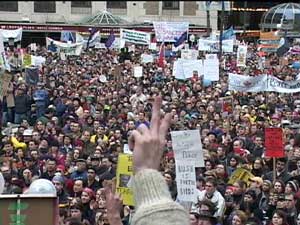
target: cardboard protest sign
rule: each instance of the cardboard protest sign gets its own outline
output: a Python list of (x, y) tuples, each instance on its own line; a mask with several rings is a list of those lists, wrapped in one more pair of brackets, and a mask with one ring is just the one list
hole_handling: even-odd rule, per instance
[(24, 67), (30, 67), (32, 64), (32, 58), (30, 54), (24, 54), (23, 59), (23, 63)]
[(233, 185), (236, 181), (241, 180), (242, 180), (247, 183), (248, 187), (250, 184), (250, 180), (248, 180), (254, 177), (254, 175), (252, 173), (247, 170), (242, 168), (237, 168), (239, 169), (236, 169), (230, 177), (229, 182), (228, 180), (228, 184), (229, 184)]
[(188, 161), (191, 163), (195, 162), (195, 167), (204, 167), (203, 151), (202, 146), (199, 130), (186, 130), (182, 131), (172, 131), (171, 134), (172, 141), (172, 145), (175, 155), (175, 161), (179, 160), (184, 161), (182, 160)]
[(134, 69), (134, 77), (139, 78), (137, 77), (142, 77), (143, 75), (143, 67), (141, 66), (135, 66)]
[(175, 165), (176, 167), (176, 182), (178, 195), (177, 196), (178, 200), (183, 201), (192, 202), (196, 202), (197, 200), (196, 176), (195, 171), (195, 165), (189, 161), (182, 160), (177, 160)]
[(10, 195), (0, 195), (0, 209), (1, 213), (0, 220), (0, 225), (4, 224), (27, 225), (36, 224), (51, 225), (58, 224), (58, 204), (56, 196), (49, 196), (27, 195), (23, 194), (23, 195)]
[(233, 97), (231, 96), (227, 96), (229, 97), (224, 97), (220, 98), (222, 106), (222, 116), (225, 117), (233, 113)]
[(4, 74), (0, 76), (0, 98), (1, 102), (3, 100), (3, 96), (6, 96), (9, 84), (12, 78), (12, 74), (8, 73), (5, 72)]
[(129, 182), (131, 179), (133, 175), (133, 166), (132, 155), (123, 154), (119, 154), (118, 158), (117, 173), (116, 177), (117, 179), (116, 187), (117, 194), (118, 192), (121, 196), (125, 205), (134, 206), (134, 202), (132, 189), (130, 187)]
[(142, 54), (141, 57), (141, 62), (144, 63), (151, 63), (155, 60), (154, 59), (153, 55), (149, 54)]
[(247, 51), (247, 46), (241, 45), (238, 47), (237, 54), (237, 66), (242, 67), (246, 67), (246, 63)]
[(280, 128), (265, 128), (265, 150), (266, 148), (265, 156), (269, 157), (280, 158), (285, 156), (284, 152), (283, 143), (283, 136), (282, 129)]
[(205, 59), (204, 62), (203, 66), (204, 68), (204, 79), (212, 81), (218, 81), (219, 79), (219, 59)]

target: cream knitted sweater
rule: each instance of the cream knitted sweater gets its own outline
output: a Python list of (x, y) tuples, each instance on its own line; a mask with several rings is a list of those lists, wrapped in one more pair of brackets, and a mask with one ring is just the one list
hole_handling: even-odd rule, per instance
[(134, 176), (133, 189), (134, 195), (135, 197), (136, 211), (133, 217), (132, 225), (189, 225), (189, 219), (187, 211), (180, 205), (172, 200), (170, 193), (169, 193), (167, 185), (162, 175), (158, 171), (150, 169), (146, 169), (139, 172)]

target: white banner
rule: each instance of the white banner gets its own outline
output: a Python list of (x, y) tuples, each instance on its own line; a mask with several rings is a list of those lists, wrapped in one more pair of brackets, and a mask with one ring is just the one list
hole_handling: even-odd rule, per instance
[(202, 145), (200, 135), (200, 131), (198, 130), (185, 130), (183, 131), (172, 131), (171, 134), (172, 141), (172, 145), (175, 155), (175, 161), (188, 161), (191, 163), (195, 163), (195, 167), (204, 167), (204, 163)]
[(190, 49), (182, 49), (181, 52), (181, 59), (188, 59), (197, 60), (198, 54), (199, 56), (199, 52), (198, 50)]
[(83, 42), (79, 43), (66, 43), (54, 40), (50, 38), (46, 37), (46, 41), (47, 47), (48, 49), (48, 45), (52, 42), (59, 50), (59, 52), (63, 52), (67, 55), (80, 55), (83, 47)]
[(41, 67), (44, 63), (45, 65), (46, 58), (41, 56), (35, 56), (31, 55), (32, 65), (39, 67)]
[(219, 59), (217, 58), (207, 58), (209, 59), (205, 59), (203, 64), (204, 70), (204, 78), (205, 80), (214, 81), (218, 81), (219, 79)]
[(129, 42), (137, 44), (149, 45), (150, 43), (150, 33), (143, 32), (139, 31), (125, 29), (121, 29), (120, 32), (120, 39), (122, 39), (128, 42)]
[(176, 41), (175, 38), (179, 38), (184, 32), (188, 32), (189, 27), (189, 23), (187, 22), (157, 22), (153, 21), (153, 24), (155, 32), (155, 36), (158, 42), (163, 42), (161, 41), (170, 42), (174, 42)]
[(197, 71), (198, 75), (199, 76), (203, 75), (204, 71), (203, 70), (203, 65), (202, 60), (193, 60), (179, 59), (173, 63), (173, 77), (174, 75), (176, 79), (184, 80), (193, 77), (193, 72), (196, 71)]
[(3, 39), (4, 42), (8, 42), (9, 40), (9, 38), (14, 38), (14, 42), (16, 42), (21, 41), (22, 37), (22, 28), (18, 28), (20, 29), (10, 30), (4, 29), (0, 29), (0, 34), (2, 35)]
[(283, 93), (293, 93), (300, 92), (300, 80), (288, 81), (284, 81), (277, 78), (273, 76), (268, 76), (268, 91), (271, 91)]
[[(199, 39), (198, 42), (198, 50), (201, 51), (215, 52), (219, 52), (220, 45), (219, 40), (213, 40), (203, 39)], [(225, 52), (231, 53), (233, 52), (233, 48), (234, 40), (230, 39), (231, 40), (223, 40), (222, 43), (222, 51)]]
[(247, 46), (245, 45), (240, 45), (238, 46), (237, 55), (237, 66), (242, 67), (246, 67), (247, 50)]
[(197, 200), (197, 193), (196, 182), (195, 165), (189, 161), (186, 161), (176, 160), (175, 166), (176, 168), (176, 177), (177, 193), (178, 193), (177, 197), (179, 201), (194, 202), (198, 201)]
[(228, 84), (228, 89), (231, 90), (245, 92), (255, 92), (266, 91), (267, 89), (267, 79), (268, 79), (267, 75), (262, 75), (253, 77), (242, 75), (235, 74), (229, 73)]

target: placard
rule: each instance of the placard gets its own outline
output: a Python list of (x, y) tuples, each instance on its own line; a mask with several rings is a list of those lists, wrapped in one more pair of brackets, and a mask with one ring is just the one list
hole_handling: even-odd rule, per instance
[(133, 193), (129, 183), (133, 175), (133, 166), (132, 155), (124, 154), (119, 154), (118, 158), (117, 173), (116, 177), (117, 181), (116, 186), (116, 190), (121, 196), (125, 205), (134, 206), (134, 202)]
[(148, 45), (150, 44), (150, 33), (143, 32), (139, 31), (125, 29), (121, 29), (120, 32), (120, 39), (122, 39), (128, 42), (139, 44)]
[(186, 59), (197, 60), (199, 53), (199, 51), (198, 50), (190, 49), (182, 49), (181, 52), (181, 59)]
[(158, 42), (163, 42), (161, 41), (170, 42), (175, 42), (177, 37), (178, 39), (184, 32), (188, 32), (189, 27), (189, 23), (187, 22), (159, 22), (153, 21), (153, 25), (155, 32), (155, 36)]
[(134, 77), (138, 78), (143, 76), (143, 67), (141, 66), (135, 66), (134, 69)]
[(180, 201), (193, 202), (197, 202), (197, 193), (196, 182), (195, 165), (189, 161), (185, 161), (177, 160), (175, 165), (176, 169), (176, 176), (177, 194), (177, 199)]
[(237, 66), (242, 67), (246, 67), (246, 63), (247, 51), (247, 46), (243, 45), (239, 45), (237, 52)]
[(204, 167), (203, 151), (202, 146), (200, 135), (200, 131), (198, 130), (185, 130), (183, 131), (172, 131), (171, 134), (172, 141), (172, 145), (175, 155), (175, 160), (186, 161), (188, 161), (195, 164), (195, 167)]
[(141, 57), (141, 62), (144, 63), (151, 63), (155, 60), (154, 59), (153, 55), (149, 54), (142, 54)]
[(265, 128), (265, 147), (266, 151), (265, 152), (265, 156), (269, 157), (280, 158), (285, 156), (284, 152), (283, 143), (283, 136), (282, 129), (280, 128)]
[(0, 210), (1, 214), (0, 219), (0, 225), (27, 225), (36, 224), (51, 225), (58, 224), (58, 216), (59, 218), (58, 209), (58, 204), (56, 196), (25, 194), (20, 195), (0, 195)]
[(123, 153), (126, 154), (132, 155), (134, 153), (129, 149), (129, 145), (128, 144), (124, 144), (123, 149)]
[(212, 81), (218, 81), (219, 79), (219, 59), (205, 59), (204, 62), (204, 79)]

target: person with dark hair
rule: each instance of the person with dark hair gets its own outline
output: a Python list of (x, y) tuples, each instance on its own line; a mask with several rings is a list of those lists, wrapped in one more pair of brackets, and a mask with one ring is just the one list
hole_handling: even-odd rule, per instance
[[(275, 181), (276, 179), (280, 179), (281, 180), (285, 183), (291, 179), (293, 177), (288, 173), (287, 168), (287, 159), (285, 158), (279, 158), (276, 160), (276, 164), (275, 171), (276, 169), (276, 174)], [(273, 177), (273, 171), (271, 171), (267, 173), (263, 176), (263, 179), (266, 179), (272, 181), (274, 180)]]
[(173, 200), (176, 200), (177, 194), (177, 188), (175, 178), (175, 174), (173, 172), (169, 171), (165, 171), (163, 175), (167, 184)]
[(276, 210), (275, 210), (272, 216), (271, 223), (270, 221), (269, 225), (290, 225), (287, 223), (286, 214), (284, 211), (278, 209)]
[[(206, 181), (205, 186), (205, 190), (201, 191), (198, 192), (198, 197), (197, 195), (198, 202), (206, 199), (207, 200), (211, 201), (216, 207), (217, 209), (214, 215), (215, 217), (220, 218), (223, 216), (225, 209), (225, 200), (221, 193), (217, 190), (217, 182), (215, 178), (207, 178)], [(195, 210), (195, 208), (198, 208), (197, 205), (193, 204), (192, 206), (192, 210)]]

